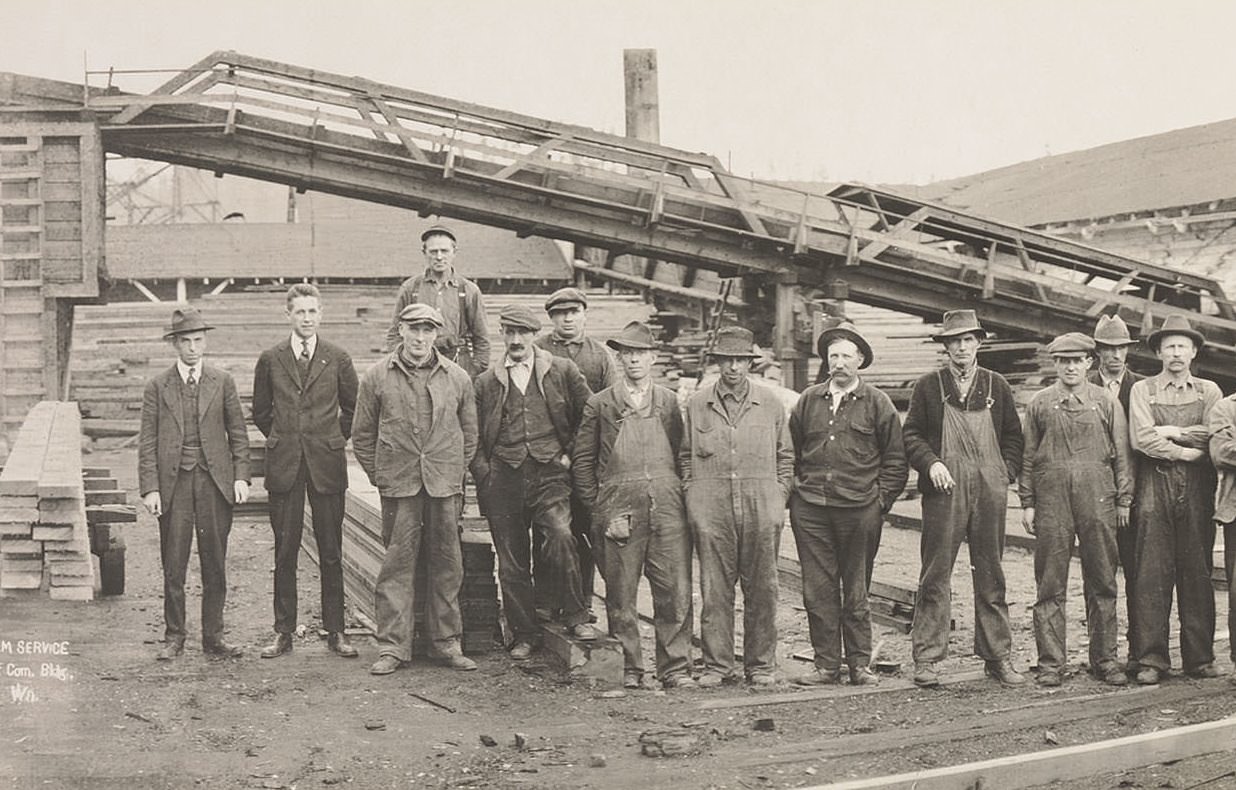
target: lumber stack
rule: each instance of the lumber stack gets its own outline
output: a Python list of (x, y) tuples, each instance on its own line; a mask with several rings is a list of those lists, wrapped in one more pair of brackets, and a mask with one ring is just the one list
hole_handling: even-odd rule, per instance
[(0, 597), (39, 596), (45, 589), (52, 599), (93, 600), (94, 576), (80, 450), (80, 419), (76, 402), (41, 401), (27, 415), (0, 478)]

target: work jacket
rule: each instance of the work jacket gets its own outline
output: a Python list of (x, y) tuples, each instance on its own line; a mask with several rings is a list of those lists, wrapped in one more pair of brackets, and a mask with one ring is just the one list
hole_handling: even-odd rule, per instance
[[(575, 490), (580, 499), (590, 507), (595, 505), (603, 472), (608, 462), (624, 420), (632, 409), (626, 398), (625, 384), (620, 382), (592, 396), (587, 402), (575, 441), (572, 460)], [(653, 384), (650, 393), (652, 414), (659, 418), (671, 448), (676, 458), (681, 448), (683, 433), (683, 422), (675, 394), (667, 388)]]

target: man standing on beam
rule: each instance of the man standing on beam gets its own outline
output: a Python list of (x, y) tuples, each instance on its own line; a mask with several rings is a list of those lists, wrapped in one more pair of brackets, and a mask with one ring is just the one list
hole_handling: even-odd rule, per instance
[(806, 388), (788, 419), (795, 455), (794, 491), (789, 500), (790, 520), (802, 567), (803, 597), (814, 654), (815, 671), (794, 681), (803, 686), (840, 684), (843, 653), (850, 683), (858, 686), (878, 682), (871, 668), (872, 630), (868, 597), (870, 562), (879, 541), (883, 517), (904, 489), (908, 475), (901, 425), (893, 403), (886, 394), (860, 379), (859, 371), (871, 365), (873, 354), (869, 343), (851, 322), (843, 321), (822, 331), (816, 346), (829, 375), (822, 383)]
[(734, 627), (735, 585), (741, 582), (744, 599), (743, 657), (746, 680), (757, 687), (774, 685), (776, 666), (778, 582), (777, 559), (786, 503), (793, 477), (793, 452), (785, 410), (773, 391), (747, 379), (755, 354), (752, 332), (740, 327), (719, 328), (709, 354), (719, 363), (720, 375), (715, 384), (698, 390), (686, 403), (685, 438), (680, 452), (688, 521), (698, 551), (702, 602), (701, 636), (704, 671), (697, 683), (704, 688), (734, 682)]
[(1025, 448), (1019, 488), (1025, 530), (1035, 536), (1035, 573), (1037, 593), (1033, 619), (1038, 653), (1038, 684), (1047, 687), (1060, 686), (1067, 667), (1065, 602), (1074, 539), (1080, 547), (1091, 674), (1109, 685), (1126, 685), (1129, 679), (1117, 661), (1116, 533), (1127, 528), (1132, 497), (1127, 424), (1115, 395), (1085, 379), (1095, 345), (1092, 339), (1075, 331), (1055, 338), (1047, 349), (1056, 369), (1058, 382), (1036, 393), (1025, 411)]
[(459, 603), (463, 572), (459, 522), (465, 470), (477, 447), (477, 424), (472, 382), (466, 372), (435, 349), (435, 340), (444, 320), (436, 309), (423, 304), (409, 304), (400, 314), (401, 345), (367, 371), (360, 382), (352, 444), (358, 462), (381, 496), (383, 541), (386, 551), (374, 590), (379, 657), (369, 670), (374, 675), (389, 675), (411, 659), (415, 620), (416, 573), (421, 552), (427, 553), (423, 632), (432, 659), (454, 670), (475, 671), (477, 664), (462, 654), (461, 638), (463, 626)]
[(345, 633), (342, 558), (342, 526), (348, 477), (345, 445), (350, 435), (358, 388), (355, 370), (347, 351), (317, 336), (322, 313), (319, 288), (311, 284), (297, 283), (287, 291), (285, 314), (291, 326), (291, 336), (261, 354), (254, 372), (253, 415), (255, 424), (266, 438), (265, 485), (269, 493), (269, 512), (275, 540), (274, 617), (275, 641), (261, 651), (261, 658), (275, 658), (291, 651), (298, 617), (297, 568), (302, 539), (306, 495), (309, 501), (320, 572), (322, 627), (328, 632), (327, 648), (341, 657), (355, 658), (358, 654)]
[(1214, 525), (1216, 472), (1208, 456), (1210, 433), (1208, 422), (1211, 410), (1223, 397), (1216, 383), (1191, 375), (1191, 363), (1206, 341), (1182, 314), (1171, 314), (1146, 340), (1163, 364), (1160, 374), (1135, 383), (1130, 394), (1129, 418), (1131, 446), (1138, 453), (1136, 575), (1132, 611), (1137, 683), (1156, 685), (1169, 670), (1170, 613), (1175, 590), (1180, 627), (1180, 647), (1184, 673), (1195, 678), (1213, 678), (1221, 674), (1214, 664), (1213, 642), (1215, 619), (1214, 591), (1210, 580), (1215, 529)]
[(904, 428), (904, 444), (910, 464), (917, 470), (922, 500), (921, 568), (912, 632), (915, 684), (932, 688), (940, 683), (937, 663), (946, 657), (951, 616), (951, 575), (962, 540), (968, 542), (974, 590), (975, 625), (974, 652), (985, 660), (985, 673), (1005, 686), (1017, 686), (1026, 682), (1011, 662), (1012, 642), (1002, 561), (1009, 484), (1016, 480), (1022, 463), (1023, 436), (1011, 388), (1003, 377), (978, 365), (977, 352), (986, 334), (973, 310), (955, 310), (944, 313), (942, 330), (932, 338), (943, 345), (948, 359), (945, 368), (926, 374), (915, 383)]
[(434, 225), (421, 233), (422, 249), (427, 265), (423, 273), (409, 278), (402, 283), (397, 294), (392, 322), (386, 336), (386, 347), (388, 352), (401, 342), (400, 315), (407, 305), (415, 303), (425, 304), (438, 310), (444, 321), (437, 342), (437, 350), (441, 355), (460, 366), (474, 378), (489, 367), (490, 343), (482, 294), (475, 283), (457, 272), (454, 264), (457, 251), (457, 240), (454, 232), (445, 225)]
[(535, 615), (532, 570), (533, 532), (541, 534), (536, 566), (539, 581), (558, 594), (552, 603), (569, 635), (582, 640), (597, 640), (582, 593), (578, 558), (570, 525), (571, 465), (570, 454), (585, 404), (591, 394), (576, 364), (536, 347), (533, 342), (541, 321), (526, 307), (513, 305), (502, 308), (499, 318), (506, 352), (500, 366), (486, 371), (475, 380), (480, 444), (471, 468), (477, 488), (478, 501), (489, 522), (498, 561), (503, 610), (514, 639), (509, 651), (513, 660), (527, 660), (540, 641)]

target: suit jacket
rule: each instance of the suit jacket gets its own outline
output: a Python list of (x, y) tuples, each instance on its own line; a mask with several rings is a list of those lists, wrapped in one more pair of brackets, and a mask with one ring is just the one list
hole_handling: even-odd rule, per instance
[(254, 423), (266, 437), (265, 486), (268, 491), (284, 494), (293, 487), (302, 459), (306, 462), (313, 487), (323, 493), (339, 493), (347, 488), (345, 444), (351, 432), (359, 380), (347, 351), (319, 337), (306, 380), (302, 382), (290, 338), (263, 352), (256, 365), (254, 377), (253, 410)]
[[(234, 504), (234, 481), (239, 480), (249, 481), (249, 458), (247, 433), (243, 411), (233, 378), (225, 371), (203, 363), (198, 396), (198, 422), (207, 471), (229, 504)], [(153, 491), (159, 491), (164, 512), (169, 512), (180, 462), (183, 433), (183, 417), (179, 396), (180, 376), (174, 365), (150, 380), (144, 391), (139, 438), (139, 488), (142, 496)]]
[[(1144, 376), (1138, 374), (1127, 368), (1122, 379), (1118, 392), (1117, 398), (1123, 409), (1127, 418), (1129, 408), (1129, 399), (1132, 386), (1136, 381), (1142, 380)], [(1098, 370), (1090, 370), (1087, 374), (1087, 380), (1091, 383), (1101, 386), (1105, 386)]]
[[(624, 385), (619, 383), (602, 390), (590, 398), (585, 407), (573, 450), (572, 467), (574, 482), (580, 500), (590, 507), (595, 506), (601, 480), (624, 420), (630, 409), (623, 391)], [(653, 383), (650, 394), (653, 414), (660, 419), (681, 476), (679, 457), (683, 436), (683, 421), (675, 393), (666, 388)]]
[[(570, 454), (585, 405), (591, 394), (583, 375), (573, 361), (557, 357), (534, 345), (532, 349), (534, 355), (532, 383), (538, 388), (546, 402), (555, 433), (564, 453)], [(475, 384), (479, 431), (479, 447), (471, 466), (474, 479), (480, 487), (488, 478), (492, 455), (497, 445), (504, 403), (510, 383), (507, 369), (500, 363), (477, 377)]]

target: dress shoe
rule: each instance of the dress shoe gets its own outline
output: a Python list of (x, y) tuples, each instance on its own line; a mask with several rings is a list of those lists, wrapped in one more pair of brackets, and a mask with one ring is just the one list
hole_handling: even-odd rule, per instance
[(184, 639), (174, 639), (166, 642), (157, 655), (155, 660), (164, 661), (169, 661), (183, 654), (184, 646)]
[(1039, 686), (1046, 687), (1060, 687), (1062, 683), (1061, 673), (1057, 670), (1053, 668), (1040, 668), (1036, 681)]
[(810, 687), (836, 685), (840, 683), (841, 676), (840, 669), (831, 669), (818, 668), (808, 674), (794, 678), (792, 682), (796, 685)]
[(1015, 670), (1010, 660), (1006, 659), (986, 661), (985, 672), (987, 676), (997, 681), (1002, 685), (1008, 687), (1014, 687), (1024, 685), (1027, 681), (1024, 675)]
[(534, 650), (533, 644), (522, 640), (517, 642), (510, 648), (509, 653), (511, 659), (517, 661), (524, 661), (530, 658)]
[(1201, 679), (1211, 679), (1220, 677), (1223, 673), (1210, 662), (1186, 671), (1186, 675), (1192, 678)]
[(385, 654), (380, 656), (376, 662), (370, 667), (370, 674), (377, 675), (386, 675), (394, 673), (401, 665), (401, 660), (395, 656)]
[(274, 658), (291, 652), (293, 648), (293, 643), (291, 633), (278, 633), (274, 642), (262, 649), (260, 653), (260, 658)]
[(685, 672), (673, 675), (666, 678), (662, 681), (662, 687), (667, 690), (672, 689), (689, 689), (696, 688), (697, 684), (695, 680), (689, 673)]
[(458, 671), (473, 671), (479, 669), (475, 661), (458, 652), (434, 657), (434, 662), (442, 666)]
[(879, 683), (879, 679), (875, 672), (868, 666), (858, 666), (850, 669), (849, 674), (851, 685), (875, 685)]
[(624, 689), (638, 689), (642, 688), (642, 673), (638, 672), (629, 671), (624, 673), (622, 685)]
[(221, 639), (213, 639), (215, 640), (204, 641), (202, 647), (204, 653), (211, 656), (231, 658), (238, 658), (243, 656), (243, 648), (239, 646), (230, 644)]
[(1160, 670), (1151, 666), (1142, 666), (1136, 676), (1137, 683), (1141, 685), (1154, 685), (1159, 684), (1162, 678), (1162, 674)]
[(352, 646), (346, 634), (342, 632), (331, 632), (327, 638), (327, 646), (329, 650), (344, 658), (357, 658), (358, 652), (354, 646)]
[(747, 684), (758, 687), (769, 687), (776, 684), (776, 679), (772, 673), (762, 672), (754, 673), (747, 677)]
[(916, 686), (926, 688), (935, 687), (940, 684), (940, 678), (938, 670), (934, 663), (923, 662), (915, 665), (915, 671), (912, 680)]
[(601, 638), (600, 632), (590, 623), (585, 622), (568, 627), (568, 635), (580, 641), (595, 641)]

